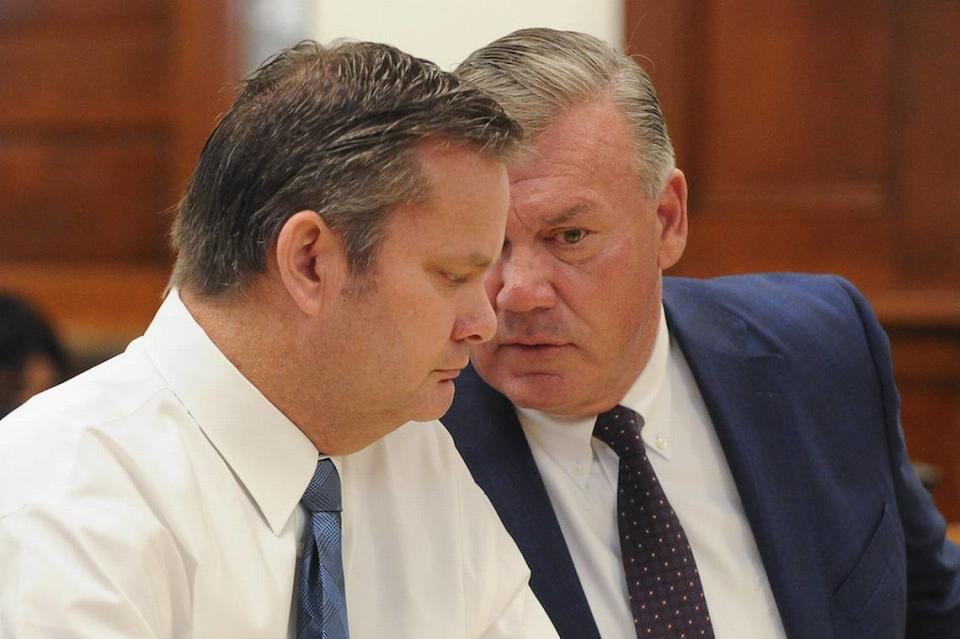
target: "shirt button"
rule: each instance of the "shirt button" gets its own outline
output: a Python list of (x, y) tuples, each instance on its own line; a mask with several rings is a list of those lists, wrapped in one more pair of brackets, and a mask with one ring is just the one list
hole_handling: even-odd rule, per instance
[(576, 464), (575, 469), (576, 474), (581, 477), (585, 475), (587, 470), (585, 464), (581, 462)]
[(662, 436), (658, 436), (655, 441), (656, 447), (661, 450), (665, 450), (669, 446), (669, 442)]

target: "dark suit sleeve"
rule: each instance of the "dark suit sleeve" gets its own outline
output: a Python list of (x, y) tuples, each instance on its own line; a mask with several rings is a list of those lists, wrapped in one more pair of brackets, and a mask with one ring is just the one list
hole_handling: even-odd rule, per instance
[(946, 525), (927, 492), (915, 475), (909, 463), (899, 417), (899, 398), (894, 382), (889, 342), (865, 299), (848, 283), (841, 280), (859, 313), (879, 380), (883, 396), (886, 434), (897, 501), (907, 555), (907, 579), (908, 593), (906, 639), (960, 639), (960, 548), (945, 539)]

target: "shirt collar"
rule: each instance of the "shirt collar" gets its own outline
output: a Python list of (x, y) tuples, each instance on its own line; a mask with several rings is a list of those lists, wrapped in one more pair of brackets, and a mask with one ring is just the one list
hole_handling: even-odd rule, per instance
[(575, 481), (582, 482), (586, 473), (577, 471), (589, 468), (592, 461), (593, 454), (591, 446), (591, 439), (596, 417), (570, 417), (554, 415), (535, 410), (517, 407), (518, 418), (526, 436), (530, 439)]
[[(650, 359), (620, 403), (641, 415), (645, 423), (641, 433), (646, 447), (667, 459), (670, 459), (670, 420), (671, 392), (666, 381), (670, 350), (670, 337), (664, 312), (661, 306), (656, 338)], [(580, 417), (565, 417), (516, 406), (518, 417), (527, 437), (533, 439), (540, 448), (573, 477), (583, 476), (577, 469), (589, 467), (593, 460), (592, 437), (596, 416)]]
[(668, 378), (668, 367), (670, 360), (670, 337), (663, 308), (661, 307), (656, 340), (649, 361), (637, 379), (625, 395), (620, 404), (635, 411), (645, 422), (640, 434), (648, 450), (652, 450), (666, 459), (670, 459), (672, 393)]
[(303, 432), (261, 394), (216, 347), (183, 304), (177, 291), (173, 289), (164, 301), (145, 334), (146, 350), (160, 374), (252, 497), (274, 533), (279, 535), (295, 510), (316, 468), (318, 457), (317, 450)]

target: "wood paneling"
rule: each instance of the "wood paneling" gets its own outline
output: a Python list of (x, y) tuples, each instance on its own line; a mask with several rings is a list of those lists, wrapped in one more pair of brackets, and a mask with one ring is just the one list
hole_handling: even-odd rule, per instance
[(107, 127), (158, 125), (167, 114), (168, 102), (165, 92), (170, 82), (171, 67), (169, 33), (165, 29), (147, 26), (106, 31), (92, 27), (81, 31), (24, 33), (0, 34), (0, 105), (0, 127), (36, 126), (48, 128)]
[(0, 218), (0, 237), (4, 237), (3, 254), (4, 260), (45, 261), (56, 263), (104, 262), (161, 263), (166, 257), (164, 242), (169, 219), (160, 212), (171, 204), (169, 185), (172, 179), (163, 158), (169, 155), (165, 138), (159, 134), (122, 135), (114, 139), (109, 135), (84, 133), (37, 136), (0, 142), (0, 200), (3, 204), (3, 214)]
[(145, 327), (158, 304), (172, 262), (167, 241), (170, 216), (163, 214), (176, 204), (197, 156), (218, 115), (230, 105), (238, 75), (239, 42), (233, 0), (0, 0), (0, 288), (22, 294), (50, 314), (73, 348), (113, 351)]
[(906, 436), (913, 458), (937, 465), (944, 480), (934, 496), (949, 519), (960, 521), (960, 290), (960, 3), (934, 0), (850, 0), (732, 0), (723, 2), (630, 0), (626, 3), (627, 49), (640, 57), (658, 88), (679, 161), (690, 183), (690, 240), (676, 273), (697, 276), (756, 271), (834, 272), (846, 276), (868, 294), (891, 337)]
[[(702, 127), (711, 134), (704, 136), (696, 152), (703, 155), (700, 193), (702, 210), (717, 214), (768, 215), (782, 212), (844, 215), (854, 212), (887, 213), (890, 200), (888, 180), (892, 149), (887, 133), (892, 117), (887, 78), (893, 27), (889, 3), (881, 2), (861, 14), (864, 3), (803, 2), (794, 4), (763, 1), (704, 4), (712, 8), (705, 16), (711, 26), (710, 47), (704, 60), (711, 78)], [(856, 65), (838, 67), (837, 60), (856, 60)], [(714, 194), (726, 195), (719, 202)]]
[[(889, 257), (897, 243), (897, 230), (892, 222), (861, 216), (840, 217), (833, 215), (821, 215), (815, 212), (795, 216), (785, 212), (751, 216), (734, 212), (705, 215), (691, 214), (688, 244), (681, 263), (675, 270), (677, 274), (704, 276), (757, 271), (839, 272), (865, 289), (877, 292), (891, 278), (894, 267)], [(856, 238), (860, 246), (851, 247), (851, 238)]]
[(213, 130), (217, 120), (233, 102), (240, 69), (242, 36), (238, 30), (239, 18), (236, 0), (208, 0), (202, 3), (191, 0), (172, 0), (176, 8), (176, 26), (179, 36), (175, 60), (176, 77), (170, 88), (169, 98), (173, 101), (172, 126), (175, 136), (174, 147), (175, 167), (179, 184), (184, 185), (194, 166), (205, 141)]
[(32, 28), (44, 30), (49, 28), (68, 29), (87, 25), (108, 26), (115, 24), (146, 23), (152, 24), (170, 17), (170, 3), (156, 0), (84, 0), (80, 3), (75, 0), (0, 0), (0, 29), (15, 29), (19, 31)]
[(628, 48), (645, 62), (660, 93), (679, 159), (691, 185), (691, 246), (677, 272), (703, 275), (734, 271), (792, 269), (837, 271), (836, 266), (869, 294), (922, 286), (933, 291), (960, 290), (960, 186), (960, 3), (910, 1), (862, 0), (839, 4), (828, 0), (742, 0), (722, 3), (681, 0), (668, 3), (634, 0), (627, 3)]
[(896, 176), (902, 210), (902, 239), (896, 259), (900, 267), (901, 286), (913, 288), (917, 283), (938, 283), (960, 292), (960, 3), (947, 1), (914, 1), (898, 4), (901, 29), (897, 54), (902, 56), (901, 74), (892, 80), (898, 84), (898, 100), (902, 113), (902, 126), (898, 129), (900, 150)]

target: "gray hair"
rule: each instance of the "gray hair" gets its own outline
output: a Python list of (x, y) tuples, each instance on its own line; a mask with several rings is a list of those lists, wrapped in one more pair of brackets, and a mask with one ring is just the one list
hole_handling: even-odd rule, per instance
[(510, 116), (518, 121), (524, 129), (525, 141), (529, 143), (563, 111), (576, 105), (610, 96), (624, 114), (633, 133), (634, 166), (648, 197), (656, 197), (675, 165), (674, 152), (654, 87), (648, 75), (633, 59), (617, 51), (598, 38), (582, 33), (541, 28), (519, 30), (496, 40), (471, 54), (455, 71), (465, 81), (486, 91), (495, 97)]
[(257, 69), (244, 83), (238, 97), (207, 140), (178, 209), (171, 238), (178, 255), (170, 286), (189, 286), (199, 294), (211, 296), (239, 288), (251, 277), (266, 270), (266, 255), (287, 219), (300, 210), (314, 210), (342, 237), (351, 274), (358, 276), (369, 272), (383, 238), (390, 211), (399, 204), (421, 201), (429, 194), (414, 146), (428, 138), (466, 144), (485, 156), (504, 160), (520, 141), (521, 129), (488, 95), (425, 60), (417, 59), (389, 45), (361, 42), (340, 42), (327, 47), (308, 40), (286, 49)]

